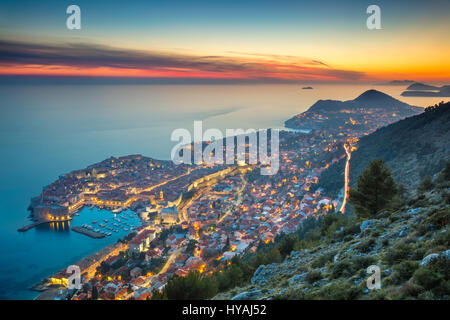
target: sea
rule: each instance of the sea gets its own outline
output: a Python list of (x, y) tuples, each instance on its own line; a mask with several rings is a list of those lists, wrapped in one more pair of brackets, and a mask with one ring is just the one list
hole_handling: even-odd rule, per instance
[[(104, 239), (93, 239), (70, 230), (68, 225), (53, 226), (47, 225), (32, 229), (24, 233), (16, 230), (30, 222), (28, 208), (31, 198), (41, 193), (44, 187), (54, 181), (61, 175), (76, 169), (80, 169), (109, 157), (139, 154), (159, 159), (170, 159), (170, 152), (178, 141), (171, 141), (171, 133), (176, 129), (183, 128), (193, 132), (194, 121), (203, 120), (203, 129), (216, 128), (225, 133), (226, 129), (244, 129), (283, 128), (283, 122), (293, 116), (304, 111), (319, 99), (350, 100), (369, 89), (377, 89), (410, 104), (424, 107), (440, 102), (443, 98), (400, 97), (404, 86), (386, 86), (366, 84), (312, 84), (313, 90), (302, 90), (303, 85), (286, 84), (202, 85), (160, 85), (40, 84), (13, 84), (1, 83), (0, 88), (0, 222), (0, 299), (34, 299), (39, 293), (28, 289), (44, 278), (115, 242), (128, 233), (124, 229)], [(106, 210), (84, 208), (71, 222), (71, 226), (112, 219), (113, 214)], [(140, 223), (136, 218), (134, 224)]]

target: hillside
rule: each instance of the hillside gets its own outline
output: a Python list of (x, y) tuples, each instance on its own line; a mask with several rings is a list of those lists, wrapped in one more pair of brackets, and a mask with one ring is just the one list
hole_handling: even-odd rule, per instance
[[(317, 221), (308, 219), (296, 234), (286, 235), (272, 244), (260, 247), (257, 252), (232, 263), (244, 269), (245, 261), (268, 260), (265, 264), (259, 266), (248, 281), (239, 286), (215, 296), (214, 299), (378, 299), (449, 299), (450, 291), (450, 228), (448, 224), (450, 217), (450, 164), (447, 169), (435, 180), (434, 188), (417, 196), (405, 200), (396, 207), (384, 211), (375, 219), (360, 221), (355, 217), (338, 214), (331, 214)], [(367, 287), (366, 282), (369, 275), (366, 270), (369, 265), (379, 266), (381, 273), (381, 289), (371, 291)], [(272, 254), (273, 250), (280, 252), (286, 251), (286, 247), (293, 249), (281, 262)]]
[(352, 155), (350, 166), (350, 173), (351, 185), (353, 185), (368, 163), (376, 159), (383, 159), (391, 170), (395, 180), (410, 189), (415, 189), (420, 181), (427, 175), (433, 175), (443, 169), (446, 162), (450, 160), (450, 150), (449, 146), (450, 136), (450, 101), (437, 107), (430, 107), (423, 113), (400, 121), (380, 129), (369, 135), (364, 137), (359, 141), (358, 148)]
[(344, 132), (348, 129), (356, 130), (362, 134), (367, 133), (380, 126), (389, 124), (409, 116), (417, 114), (424, 110), (419, 107), (411, 106), (386, 94), (376, 90), (368, 90), (352, 100), (343, 101), (333, 100), (319, 100), (306, 111), (293, 117), (285, 122), (285, 126), (289, 128), (300, 129), (309, 129), (332, 130), (332, 128), (340, 128)]
[(439, 87), (434, 86), (425, 84), (423, 83), (416, 82), (407, 87), (406, 90), (424, 90), (422, 91), (431, 90), (439, 90)]
[[(450, 149), (447, 144), (450, 139), (450, 103), (448, 102), (437, 107), (427, 108), (424, 113), (402, 120), (377, 130), (369, 135), (362, 137), (358, 144), (358, 149), (352, 153), (350, 164), (350, 185), (354, 186), (357, 179), (368, 163), (376, 159), (383, 159), (391, 170), (394, 178), (397, 182), (402, 184), (408, 189), (413, 190), (426, 175), (434, 175), (444, 167), (446, 161), (450, 161)], [(330, 166), (321, 176), (318, 187), (324, 188), (327, 193), (336, 196), (343, 186), (343, 174), (344, 160)]]
[(405, 96), (428, 97), (450, 97), (450, 85), (445, 85), (441, 87), (437, 87), (425, 85), (421, 85), (424, 87), (418, 86), (416, 87), (420, 87), (416, 89), (409, 87), (400, 95)]
[[(345, 215), (338, 213), (330, 213), (317, 219), (307, 218), (295, 233), (278, 237), (274, 243), (263, 244), (253, 253), (248, 253), (239, 259), (233, 259), (231, 267), (243, 273), (236, 286), (216, 295), (214, 299), (439, 299), (449, 300), (450, 295), (450, 157), (448, 143), (450, 136), (450, 103), (442, 103), (426, 109), (424, 113), (408, 118), (386, 127), (381, 128), (360, 140), (358, 150), (353, 153), (351, 161), (351, 177), (353, 183), (371, 160), (382, 158), (391, 169), (395, 180), (409, 189), (410, 193), (401, 193), (385, 210), (367, 220), (356, 217), (349, 209)], [(369, 276), (366, 269), (370, 266), (379, 266), (381, 273), (381, 289), (372, 291), (367, 288), (366, 280)], [(424, 175), (434, 175), (427, 185), (416, 188)], [(330, 167), (319, 179), (323, 181), (334, 171)]]
[[(343, 101), (331, 100), (320, 100), (307, 110), (312, 112), (329, 111), (335, 111), (346, 108), (346, 109), (369, 108), (375, 108), (379, 107), (388, 112), (392, 112), (396, 111), (405, 112), (416, 109), (415, 108), (382, 92), (373, 89), (364, 92), (356, 98), (352, 100)], [(421, 111), (421, 108), (416, 110)]]

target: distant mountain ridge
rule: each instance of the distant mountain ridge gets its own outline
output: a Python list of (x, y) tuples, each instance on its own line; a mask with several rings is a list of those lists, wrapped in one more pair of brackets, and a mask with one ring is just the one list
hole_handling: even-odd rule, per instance
[(407, 85), (417, 82), (413, 80), (393, 80), (391, 81), (377, 84), (380, 85), (391, 85), (400, 86)]
[[(424, 113), (404, 119), (382, 128), (360, 139), (357, 150), (352, 153), (350, 164), (350, 179), (352, 186), (356, 184), (357, 178), (372, 160), (384, 159), (396, 182), (413, 191), (400, 197), (388, 208), (364, 221), (347, 210), (344, 215), (340, 213), (328, 213), (325, 217), (305, 219), (295, 234), (282, 235), (273, 242), (260, 246), (257, 251), (231, 263), (236, 265), (250, 261), (268, 261), (259, 265), (252, 274), (250, 280), (230, 290), (219, 293), (213, 299), (249, 300), (294, 299), (302, 300), (323, 299), (327, 300), (386, 299), (415, 299), (448, 300), (450, 284), (449, 280), (450, 254), (449, 246), (450, 184), (448, 165), (450, 158), (450, 101), (426, 108)], [(326, 180), (331, 187), (338, 185), (339, 189), (343, 187), (343, 160), (332, 165), (319, 176), (319, 183)], [(377, 265), (381, 270), (382, 287), (377, 290), (369, 290), (367, 286), (367, 268), (371, 265)], [(416, 188), (424, 175), (435, 176), (429, 187)], [(289, 252), (281, 261), (272, 253), (276, 250), (285, 250)], [(330, 197), (330, 191), (321, 185), (323, 193)]]
[(408, 86), (406, 90), (439, 90), (440, 88), (436, 86), (429, 85), (422, 83), (417, 82), (415, 83), (414, 83), (409, 86)]
[(373, 108), (380, 107), (386, 110), (397, 108), (404, 108), (408, 110), (414, 109), (413, 110), (421, 111), (423, 108), (411, 106), (384, 93), (377, 90), (372, 89), (366, 91), (353, 100), (342, 101), (336, 100), (319, 100), (307, 110), (312, 112), (323, 111), (336, 111), (345, 108), (349, 109), (362, 108)]
[[(447, 144), (450, 139), (450, 101), (439, 105), (427, 108), (423, 113), (404, 119), (377, 130), (369, 135), (362, 137), (358, 143), (358, 149), (352, 153), (350, 164), (350, 185), (354, 187), (358, 177), (369, 163), (376, 159), (383, 159), (391, 170), (395, 180), (404, 185), (406, 189), (414, 190), (423, 178), (427, 175), (433, 175), (442, 170), (446, 162), (450, 160), (450, 149)], [(319, 179), (319, 187), (324, 188), (326, 193), (336, 196), (343, 186), (344, 180), (343, 176), (344, 160), (340, 160), (324, 171)]]
[(450, 97), (450, 85), (444, 85), (440, 87), (434, 86), (429, 85), (421, 83), (415, 83), (406, 88), (408, 89), (401, 94), (403, 96), (430, 97)]
[(285, 122), (285, 127), (296, 129), (308, 129), (312, 130), (319, 129), (324, 129), (329, 130), (340, 127), (344, 129), (360, 131), (362, 135), (381, 125), (386, 125), (399, 120), (422, 112), (423, 108), (409, 105), (386, 94), (377, 90), (372, 89), (364, 92), (354, 99), (345, 101), (333, 100), (319, 100), (315, 103), (306, 111), (291, 118)]
[(354, 184), (357, 178), (371, 161), (377, 159), (383, 159), (390, 168), (395, 179), (399, 182), (404, 184), (406, 188), (414, 189), (426, 175), (433, 175), (443, 169), (446, 162), (450, 160), (450, 150), (449, 146), (450, 136), (450, 101), (433, 107), (427, 108), (424, 113), (408, 118), (379, 129), (370, 135), (361, 138), (358, 148), (352, 155), (350, 170), (351, 184)]

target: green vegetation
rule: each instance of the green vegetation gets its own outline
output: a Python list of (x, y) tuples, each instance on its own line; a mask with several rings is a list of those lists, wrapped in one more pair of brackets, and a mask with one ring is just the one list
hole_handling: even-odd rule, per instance
[[(334, 242), (337, 238), (354, 233), (359, 232), (358, 224), (354, 217), (349, 216), (338, 213), (334, 213), (318, 219), (314, 218), (307, 218), (296, 233), (288, 234), (277, 237), (273, 243), (264, 244), (260, 244), (256, 252), (250, 253), (246, 253), (241, 257), (234, 257), (229, 265), (225, 264), (219, 265), (217, 271), (210, 275), (202, 275), (190, 273), (188, 282), (179, 277), (173, 277), (168, 282), (162, 293), (154, 292), (152, 299), (180, 299), (205, 299), (210, 298), (218, 293), (238, 287), (249, 283), (256, 269), (261, 265), (267, 265), (273, 263), (280, 263), (294, 251), (314, 246), (320, 241), (325, 241)], [(332, 260), (332, 254), (330, 253), (321, 261), (316, 263), (325, 263)], [(319, 280), (318, 273), (312, 273), (309, 278)], [(204, 292), (203, 298), (198, 298), (200, 289)], [(338, 236), (335, 231), (339, 229), (343, 229)], [(192, 286), (192, 290), (186, 288), (186, 283)]]
[(195, 300), (206, 299), (214, 295), (217, 291), (216, 283), (209, 277), (202, 277), (199, 273), (195, 272), (191, 272), (185, 277), (180, 277), (176, 275), (171, 278), (166, 285), (162, 294), (157, 291), (153, 291), (152, 299), (157, 300), (167, 299), (172, 300), (183, 300), (190, 299)]
[(321, 280), (323, 277), (322, 273), (318, 271), (314, 270), (311, 271), (307, 273), (309, 274), (306, 275), (306, 279), (305, 279), (307, 283), (312, 284), (316, 282), (317, 281)]
[[(350, 168), (350, 182), (352, 188), (358, 177), (370, 162), (376, 159), (383, 159), (390, 169), (396, 182), (405, 186), (410, 193), (414, 192), (422, 179), (427, 175), (432, 176), (442, 170), (450, 158), (450, 150), (448, 146), (450, 124), (450, 102), (443, 103), (426, 108), (424, 113), (410, 117), (379, 129), (369, 135), (362, 137), (358, 144), (358, 149), (352, 153)], [(333, 182), (342, 185), (342, 178)]]
[(429, 191), (434, 187), (431, 176), (428, 175), (422, 180), (417, 189), (418, 193), (421, 193)]
[(357, 215), (362, 218), (370, 217), (379, 214), (381, 210), (385, 209), (389, 204), (397, 192), (397, 188), (389, 170), (385, 165), (384, 160), (375, 160), (369, 164), (369, 165), (359, 178), (357, 182), (357, 189), (350, 189), (350, 202), (354, 207)]
[[(189, 299), (230, 298), (241, 292), (259, 290), (261, 295), (275, 299), (448, 299), (450, 295), (450, 260), (441, 256), (424, 265), (419, 263), (429, 254), (434, 253), (441, 254), (450, 247), (450, 207), (442, 200), (445, 196), (446, 170), (441, 172), (436, 179), (432, 189), (419, 197), (402, 199), (396, 207), (388, 205), (374, 217), (378, 218), (361, 233), (361, 219), (350, 212), (344, 214), (332, 213), (316, 218), (308, 218), (300, 226), (297, 232), (278, 236), (273, 243), (261, 243), (255, 252), (248, 252), (231, 260), (219, 263), (215, 272), (211, 274), (189, 274), (188, 278), (172, 277), (162, 293), (155, 292), (152, 299)], [(368, 292), (364, 281), (368, 276), (366, 269), (372, 265), (379, 265), (382, 271), (382, 289)], [(257, 275), (254, 273), (261, 265), (265, 265)]]

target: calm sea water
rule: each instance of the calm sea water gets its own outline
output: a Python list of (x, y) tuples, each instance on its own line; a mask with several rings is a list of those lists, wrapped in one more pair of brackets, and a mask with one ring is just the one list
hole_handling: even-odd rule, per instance
[[(177, 128), (186, 128), (192, 131), (194, 120), (203, 120), (204, 128), (220, 128), (224, 133), (226, 128), (252, 128), (283, 127), (283, 121), (298, 113), (304, 111), (318, 99), (352, 99), (367, 89), (375, 88), (413, 105), (426, 106), (439, 102), (443, 98), (412, 98), (400, 97), (403, 87), (395, 87), (360, 85), (315, 85), (313, 90), (303, 90), (297, 85), (261, 85), (189, 86), (175, 85), (171, 86), (145, 85), (138, 86), (116, 85), (107, 86), (31, 85), (0, 85), (0, 182), (0, 299), (32, 299), (38, 294), (27, 289), (43, 278), (116, 241), (124, 232), (102, 239), (92, 239), (71, 231), (46, 227), (37, 228), (24, 233), (18, 233), (16, 229), (29, 222), (27, 208), (31, 197), (40, 194), (44, 186), (49, 184), (61, 174), (90, 165), (111, 156), (120, 156), (130, 154), (140, 154), (161, 159), (169, 159), (171, 148), (177, 143), (170, 141), (170, 133)], [(86, 209), (71, 223), (77, 225), (105, 218), (109, 213)]]

